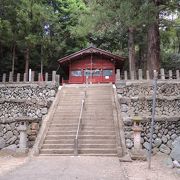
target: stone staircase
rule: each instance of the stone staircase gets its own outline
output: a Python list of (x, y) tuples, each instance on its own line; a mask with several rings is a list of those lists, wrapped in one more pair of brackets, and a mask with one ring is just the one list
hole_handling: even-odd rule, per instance
[(113, 90), (112, 85), (108, 84), (105, 85), (90, 85), (86, 87), (82, 85), (68, 85), (62, 88), (61, 96), (45, 138), (45, 139), (40, 151), (40, 155), (74, 155), (74, 139), (76, 134), (81, 106), (82, 100), (84, 97), (86, 91), (85, 105), (82, 116), (82, 127), (80, 131), (79, 138), (79, 146), (78, 151), (79, 155), (92, 155), (117, 156), (116, 135), (114, 123), (113, 108)]

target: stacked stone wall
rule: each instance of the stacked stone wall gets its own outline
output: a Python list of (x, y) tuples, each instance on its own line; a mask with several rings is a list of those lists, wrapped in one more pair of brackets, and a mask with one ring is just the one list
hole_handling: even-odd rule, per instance
[[(141, 134), (141, 141), (142, 147), (148, 150), (149, 149), (150, 129), (150, 125), (152, 110), (152, 103), (153, 85), (152, 81), (135, 81), (127, 82), (123, 81), (116, 84), (119, 101), (121, 109), (121, 114), (124, 125), (125, 138), (126, 144), (127, 149), (133, 149), (133, 132), (132, 127), (133, 125), (132, 118), (137, 115), (143, 118), (142, 125), (143, 131)], [(160, 151), (167, 154), (170, 154), (172, 147), (172, 143), (176, 138), (176, 137), (180, 136), (180, 82), (176, 81), (169, 81), (158, 81), (157, 92), (157, 96), (155, 114), (155, 121), (153, 139), (153, 151), (156, 152)]]
[(38, 132), (41, 125), (41, 121), (48, 112), (50, 106), (55, 97), (57, 90), (56, 84), (51, 83), (41, 84), (37, 84), (9, 84), (8, 85), (0, 84), (0, 149), (6, 149), (11, 148), (15, 149), (18, 148), (19, 142), (19, 125), (21, 120), (24, 119), (27, 123), (28, 146), (31, 148), (35, 140)]

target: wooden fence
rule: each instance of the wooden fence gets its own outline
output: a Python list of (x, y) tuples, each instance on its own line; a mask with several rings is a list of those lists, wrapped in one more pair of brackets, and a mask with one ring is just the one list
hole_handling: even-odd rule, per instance
[(52, 71), (52, 73), (44, 73), (42, 76), (41, 73), (37, 73), (33, 71), (30, 71), (28, 75), (26, 73), (22, 74), (20, 73), (14, 74), (11, 72), (8, 74), (4, 73), (1, 75), (0, 76), (0, 83), (15, 83), (36, 82), (41, 82), (43, 81), (48, 82), (48, 81), (52, 82), (56, 82), (60, 83), (60, 75), (56, 74), (56, 71)]
[[(136, 72), (136, 76), (134, 72), (129, 73), (128, 71), (121, 72), (120, 69), (117, 69), (116, 74), (116, 81), (125, 80), (148, 80), (152, 79), (150, 77), (149, 71), (147, 69), (146, 73), (143, 73), (142, 69), (139, 69), (137, 73)], [(180, 80), (180, 71), (178, 70), (174, 71), (170, 70), (165, 72), (166, 71), (162, 68), (161, 68), (159, 73), (158, 74), (158, 79), (163, 80)], [(155, 70), (154, 73), (157, 73)]]

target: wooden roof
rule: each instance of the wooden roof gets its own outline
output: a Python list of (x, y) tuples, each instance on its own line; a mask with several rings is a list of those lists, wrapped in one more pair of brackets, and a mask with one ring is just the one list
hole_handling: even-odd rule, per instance
[(59, 63), (62, 64), (69, 61), (76, 59), (77, 59), (82, 56), (90, 54), (95, 54), (104, 56), (112, 60), (119, 61), (123, 61), (127, 59), (127, 58), (116, 55), (113, 54), (107, 51), (97, 48), (93, 47), (88, 47), (90, 48), (83, 49), (70, 55), (64, 57), (58, 60)]

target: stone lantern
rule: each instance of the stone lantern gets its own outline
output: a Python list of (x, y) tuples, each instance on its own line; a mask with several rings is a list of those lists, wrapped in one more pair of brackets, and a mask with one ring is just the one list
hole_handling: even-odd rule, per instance
[(132, 118), (133, 122), (133, 127), (132, 127), (134, 139), (134, 147), (137, 151), (141, 149), (141, 133), (143, 129), (142, 130), (141, 124), (142, 118), (139, 116), (135, 116)]
[(25, 121), (20, 121), (20, 125), (19, 125), (18, 129), (20, 133), (19, 148), (18, 152), (19, 151), (21, 153), (27, 153), (28, 152), (27, 143), (27, 122)]
[(135, 115), (132, 119), (133, 123), (132, 131), (133, 130), (134, 146), (134, 147), (131, 151), (131, 158), (134, 160), (146, 160), (145, 150), (144, 152), (141, 145), (141, 133), (143, 130), (141, 126), (141, 123), (143, 119), (142, 118), (142, 117), (136, 115), (136, 117)]

